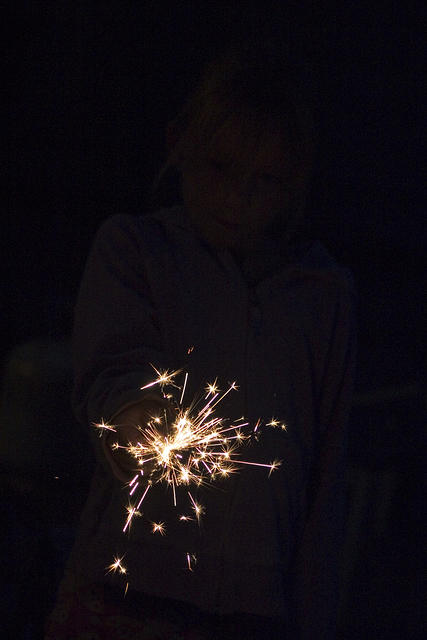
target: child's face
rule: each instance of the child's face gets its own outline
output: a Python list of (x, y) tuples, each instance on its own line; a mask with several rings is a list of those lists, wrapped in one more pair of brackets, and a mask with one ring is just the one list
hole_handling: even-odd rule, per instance
[(278, 216), (285, 216), (289, 205), (290, 159), (284, 151), (283, 137), (269, 133), (264, 134), (261, 139), (245, 140), (237, 127), (228, 126), (219, 136), (208, 152), (196, 154), (184, 160), (181, 166), (183, 200), (189, 215), (196, 227), (209, 242), (219, 248), (228, 247), (248, 252), (255, 247), (258, 241)]

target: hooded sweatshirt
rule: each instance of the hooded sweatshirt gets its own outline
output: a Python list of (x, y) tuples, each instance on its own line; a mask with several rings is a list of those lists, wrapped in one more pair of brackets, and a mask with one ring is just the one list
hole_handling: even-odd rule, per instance
[[(351, 278), (318, 243), (295, 246), (285, 260), (274, 240), (244, 261), (237, 261), (228, 250), (214, 250), (194, 231), (181, 205), (141, 216), (116, 215), (105, 221), (98, 231), (85, 270), (76, 307), (74, 331), (75, 385), (73, 403), (78, 420), (90, 427), (98, 462), (69, 567), (81, 581), (123, 584), (123, 576), (104, 572), (115, 556), (125, 556), (130, 588), (143, 593), (190, 603), (211, 614), (248, 613), (288, 620), (302, 638), (333, 638), (337, 614), (340, 543), (343, 531), (347, 426), (354, 370), (354, 293)], [(287, 430), (264, 426), (259, 440), (239, 450), (239, 459), (261, 463), (282, 462), (270, 476), (266, 468), (244, 465), (228, 479), (191, 492), (205, 509), (200, 524), (177, 517), (190, 511), (184, 499), (174, 506), (170, 487), (155, 484), (142, 505), (143, 517), (136, 519), (129, 534), (122, 533), (128, 494), (111, 472), (92, 422), (107, 421), (123, 407), (139, 402), (145, 393), (140, 388), (155, 378), (152, 366), (173, 371), (182, 367), (189, 373), (186, 395), (190, 400), (217, 378), (222, 389), (235, 380), (240, 390), (228, 394), (217, 411), (233, 419), (243, 416), (253, 426), (260, 417), (266, 423), (276, 416)], [(149, 523), (167, 521), (166, 536), (154, 535)], [(188, 557), (196, 563), (189, 572)]]

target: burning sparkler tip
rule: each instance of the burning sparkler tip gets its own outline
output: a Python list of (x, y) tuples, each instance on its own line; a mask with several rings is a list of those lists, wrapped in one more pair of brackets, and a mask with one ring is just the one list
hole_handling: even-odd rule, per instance
[[(205, 401), (202, 409), (194, 412), (195, 402), (187, 409), (182, 406), (187, 383), (188, 374), (186, 374), (183, 385), (179, 386), (172, 381), (180, 371), (158, 370), (152, 365), (157, 375), (156, 379), (140, 389), (147, 389), (158, 384), (164, 399), (171, 399), (171, 407), (175, 410), (174, 419), (169, 421), (165, 411), (163, 416), (152, 416), (146, 427), (139, 429), (141, 436), (139, 442), (123, 446), (116, 442), (110, 446), (114, 449), (124, 449), (135, 458), (138, 467), (133, 478), (127, 484), (131, 501), (126, 508), (127, 516), (123, 531), (130, 529), (134, 517), (143, 516), (139, 509), (152, 485), (164, 483), (172, 489), (174, 507), (178, 505), (178, 488), (186, 485), (192, 514), (178, 516), (178, 521), (199, 523), (205, 510), (189, 489), (188, 485), (198, 487), (221, 478), (226, 478), (241, 465), (267, 468), (270, 476), (283, 462), (276, 459), (269, 464), (236, 459), (235, 451), (247, 439), (259, 440), (261, 419), (258, 419), (251, 433), (244, 431), (244, 427), (251, 429), (243, 416), (233, 423), (224, 424), (225, 420), (215, 416), (215, 407), (232, 391), (238, 389), (236, 381), (230, 383), (226, 392), (219, 391), (217, 378), (205, 388)], [(116, 556), (113, 563), (106, 568), (108, 572), (128, 573), (121, 557)], [(166, 535), (166, 523), (149, 521), (152, 534)], [(102, 421), (96, 425), (102, 435), (106, 430), (115, 432), (117, 428)], [(192, 571), (197, 561), (196, 556), (188, 552), (186, 556), (188, 570)], [(287, 431), (286, 425), (273, 417), (267, 425)], [(173, 387), (179, 390), (180, 396), (175, 393), (167, 394), (164, 387)]]

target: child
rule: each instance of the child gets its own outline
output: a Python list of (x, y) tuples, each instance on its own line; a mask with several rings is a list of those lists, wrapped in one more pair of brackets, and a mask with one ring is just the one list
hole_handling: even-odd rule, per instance
[[(177, 524), (162, 538), (137, 522), (129, 536), (122, 533), (126, 495), (123, 484), (131, 478), (135, 460), (113, 451), (108, 433), (94, 440), (99, 460), (76, 542), (46, 638), (78, 638), (83, 631), (99, 638), (334, 638), (336, 624), (340, 541), (342, 536), (346, 431), (354, 364), (353, 290), (347, 275), (319, 244), (300, 234), (315, 146), (311, 115), (294, 70), (266, 47), (231, 47), (208, 67), (199, 85), (169, 129), (170, 153), (159, 183), (172, 167), (180, 177), (182, 203), (140, 216), (113, 216), (100, 227), (86, 267), (76, 309), (74, 343), (75, 377), (74, 407), (79, 420), (88, 425), (103, 419), (118, 427), (113, 439), (125, 444), (138, 441), (136, 427), (168, 404), (154, 388), (140, 389), (154, 377), (150, 362), (163, 369), (187, 368), (189, 375), (188, 399), (199, 386), (216, 378), (224, 384), (236, 380), (241, 391), (227, 395), (220, 414), (234, 418), (243, 414), (250, 423), (275, 416), (286, 422), (287, 430), (266, 429), (256, 446), (250, 447), (245, 457), (258, 462), (284, 461), (272, 475), (247, 466), (202, 497), (206, 512), (199, 528)], [(170, 493), (162, 488), (142, 508), (145, 515), (169, 513)], [(129, 569), (129, 591), (123, 599), (123, 576), (105, 570), (117, 553)], [(185, 570), (185, 557), (190, 551), (198, 560), (194, 571)]]

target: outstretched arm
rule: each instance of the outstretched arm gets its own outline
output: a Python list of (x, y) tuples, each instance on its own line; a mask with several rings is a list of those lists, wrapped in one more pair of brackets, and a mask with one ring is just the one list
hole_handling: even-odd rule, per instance
[[(138, 432), (132, 424), (144, 423), (154, 407), (162, 403), (161, 394), (142, 392), (141, 387), (154, 376), (150, 363), (164, 363), (162, 337), (144, 265), (144, 259), (137, 222), (133, 216), (114, 216), (103, 223), (96, 236), (86, 266), (80, 289), (75, 312), (73, 347), (75, 382), (73, 397), (73, 406), (77, 417), (82, 424), (89, 425), (95, 422), (120, 422), (120, 433), (114, 434), (126, 445), (136, 437)], [(105, 465), (105, 455), (112, 464), (111, 448), (106, 447), (105, 435), (98, 439), (94, 428), (90, 427), (98, 459)], [(128, 474), (113, 464), (113, 472), (123, 480)]]

